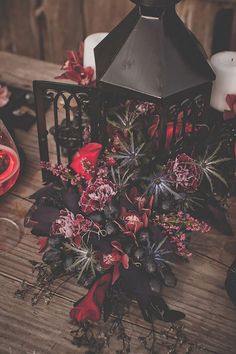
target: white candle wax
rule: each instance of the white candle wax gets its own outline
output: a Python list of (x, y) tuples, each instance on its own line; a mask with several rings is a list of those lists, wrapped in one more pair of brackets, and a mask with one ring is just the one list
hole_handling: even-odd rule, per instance
[(213, 82), (213, 87), (211, 99), (211, 106), (217, 110), (222, 112), (229, 109), (229, 108), (226, 102), (226, 98), (227, 94), (236, 94), (236, 52), (221, 52), (212, 56), (211, 61), (210, 61), (213, 69), (216, 75), (216, 79), (214, 83)]
[(84, 44), (84, 54), (83, 63), (84, 67), (88, 67), (89, 66), (93, 68), (94, 70), (94, 76), (93, 78), (95, 81), (96, 77), (96, 66), (95, 62), (94, 49), (108, 34), (109, 33), (97, 33), (90, 35), (85, 39)]

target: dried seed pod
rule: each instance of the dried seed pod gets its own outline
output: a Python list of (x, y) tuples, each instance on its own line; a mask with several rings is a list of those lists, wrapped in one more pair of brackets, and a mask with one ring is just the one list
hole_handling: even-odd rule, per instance
[(49, 249), (49, 250), (45, 252), (42, 259), (46, 264), (50, 264), (62, 261), (63, 256), (63, 252), (62, 254), (61, 250), (55, 249)]
[(134, 253), (134, 257), (135, 261), (140, 262), (142, 262), (144, 260), (145, 254), (145, 250), (142, 248), (137, 248)]

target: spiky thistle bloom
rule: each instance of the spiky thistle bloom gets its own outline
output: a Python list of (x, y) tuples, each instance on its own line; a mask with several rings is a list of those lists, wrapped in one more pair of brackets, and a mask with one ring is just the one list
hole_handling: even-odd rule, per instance
[(170, 247), (166, 245), (166, 244), (168, 240), (168, 236), (167, 236), (163, 238), (163, 240), (158, 243), (154, 243), (147, 246), (149, 247), (147, 248), (149, 256), (157, 263), (162, 262), (166, 262), (166, 258), (165, 258), (168, 254), (172, 254), (173, 252), (170, 248)]
[(78, 248), (77, 245), (72, 242), (70, 245), (67, 245), (67, 248), (73, 252), (75, 256), (74, 257), (74, 261), (72, 265), (66, 270), (69, 271), (74, 271), (78, 272), (78, 280), (80, 280), (83, 275), (83, 274), (92, 273), (94, 277), (96, 273), (95, 268), (98, 263), (98, 259), (97, 254), (93, 249), (91, 245), (90, 248), (86, 243), (82, 242), (80, 246)]
[(151, 176), (141, 178), (145, 185), (145, 194), (150, 197), (154, 197), (154, 205), (157, 205), (159, 196), (163, 196), (166, 197), (167, 195), (171, 195), (175, 197), (175, 198), (179, 198), (179, 194), (172, 188), (174, 187), (173, 182), (168, 174), (166, 174), (164, 170), (159, 170), (151, 175)]
[(117, 187), (119, 191), (124, 190), (128, 185), (130, 181), (134, 176), (135, 173), (128, 168), (124, 171), (121, 172), (121, 168), (119, 167), (116, 168), (112, 167), (111, 168), (111, 175), (113, 182)]
[(227, 181), (226, 180), (219, 171), (217, 167), (223, 163), (232, 160), (229, 158), (221, 158), (217, 157), (217, 156), (220, 151), (222, 144), (220, 143), (212, 153), (208, 155), (208, 149), (206, 152), (205, 156), (199, 162), (199, 166), (202, 172), (203, 176), (205, 176), (208, 181), (210, 185), (211, 190), (213, 193), (214, 189), (213, 182), (214, 178), (219, 180), (220, 181), (227, 187), (228, 187)]
[(113, 127), (123, 132), (125, 136), (132, 131), (137, 120), (141, 115), (142, 112), (136, 109), (135, 110), (131, 109), (131, 107), (130, 103), (126, 105), (124, 112), (118, 112), (114, 111), (112, 112), (115, 117), (115, 119), (111, 119), (110, 117), (107, 117), (107, 122)]
[(143, 151), (145, 144), (145, 143), (140, 144), (136, 146), (133, 133), (131, 133), (129, 139), (129, 141), (120, 141), (120, 150), (116, 152), (117, 153), (110, 155), (116, 160), (118, 160), (120, 167), (132, 168), (136, 168), (139, 167), (141, 160), (145, 155)]

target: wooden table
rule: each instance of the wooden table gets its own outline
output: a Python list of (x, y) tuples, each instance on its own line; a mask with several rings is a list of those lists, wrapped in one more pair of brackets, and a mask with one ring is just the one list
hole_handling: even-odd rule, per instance
[[(36, 240), (26, 229), (22, 240), (12, 252), (0, 256), (0, 352), (2, 354), (64, 354), (85, 353), (85, 349), (79, 349), (72, 345), (70, 331), (75, 328), (70, 321), (68, 313), (73, 302), (81, 297), (85, 290), (78, 287), (73, 279), (59, 289), (49, 306), (42, 302), (33, 308), (31, 304), (31, 297), (27, 295), (24, 300), (16, 298), (14, 294), (24, 279), (33, 287), (34, 279), (29, 261), (33, 259), (40, 260)], [(205, 235), (197, 235), (193, 237), (193, 256), (190, 263), (185, 266), (176, 267), (176, 272), (179, 279), (176, 289), (165, 289), (164, 293), (167, 301), (171, 307), (186, 313), (186, 318), (183, 322), (185, 334), (189, 343), (196, 344), (193, 353), (203, 353), (236, 354), (236, 308), (229, 300), (224, 289), (224, 285), (227, 269), (223, 264), (230, 265), (236, 255), (235, 239), (223, 235), (213, 231)], [(31, 204), (28, 196), (41, 185), (36, 127), (34, 125), (29, 132), (17, 131), (17, 137), (27, 156), (27, 165), (23, 175), (13, 189), (0, 199), (0, 215), (6, 215), (22, 225), (24, 217)], [(52, 79), (59, 73), (59, 66), (0, 52), (0, 81), (4, 81), (8, 84), (20, 87), (31, 88), (32, 79)], [(141, 354), (146, 353), (138, 339), (139, 335), (147, 336), (151, 328), (141, 317), (138, 307), (134, 304), (130, 313), (124, 321), (128, 334), (132, 335), (132, 353)], [(176, 342), (175, 331), (170, 331), (166, 339), (169, 325), (156, 321), (155, 328), (159, 349), (158, 353), (168, 353), (168, 347)], [(236, 226), (233, 216), (233, 201), (230, 212), (233, 225)], [(185, 353), (187, 347), (183, 346), (176, 353)], [(115, 342), (108, 352), (115, 353)]]

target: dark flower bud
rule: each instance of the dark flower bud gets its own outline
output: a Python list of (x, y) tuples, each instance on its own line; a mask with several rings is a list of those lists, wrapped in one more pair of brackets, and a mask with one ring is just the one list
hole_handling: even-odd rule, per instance
[(118, 231), (118, 226), (115, 224), (111, 222), (107, 222), (109, 223), (106, 223), (105, 228), (106, 231), (108, 236), (110, 236), (118, 232), (119, 230)]
[(54, 263), (59, 262), (61, 261), (63, 257), (63, 252), (62, 254), (61, 250), (55, 249), (51, 249), (47, 251), (46, 251), (43, 256), (42, 260), (47, 264), (51, 264)]
[(64, 236), (60, 235), (56, 235), (58, 236), (53, 236), (49, 238), (48, 243), (50, 247), (55, 248), (60, 248), (62, 245), (65, 239)]
[(55, 263), (51, 263), (50, 266), (51, 272), (55, 275), (59, 275), (64, 272), (64, 265), (62, 260), (58, 260), (60, 261), (56, 261)]
[(142, 248), (137, 248), (135, 252), (134, 251), (134, 255), (135, 261), (142, 262), (145, 256), (145, 250)]
[(148, 229), (141, 229), (137, 236), (138, 241), (142, 244), (144, 244), (148, 243), (148, 242), (150, 239), (150, 233)]
[(154, 278), (152, 279), (151, 279), (149, 284), (152, 292), (156, 293), (154, 294), (159, 294), (161, 292), (162, 284), (161, 280), (158, 278)]
[(177, 283), (177, 280), (175, 276), (171, 270), (171, 268), (166, 266), (160, 272), (163, 279), (164, 284), (166, 287), (170, 287), (172, 288), (176, 287)]
[(118, 203), (114, 202), (107, 204), (104, 209), (104, 212), (106, 219), (110, 220), (114, 220), (118, 218), (119, 216), (120, 211)]
[(105, 220), (104, 215), (103, 213), (99, 212), (95, 212), (91, 214), (90, 213), (89, 217), (93, 222), (101, 224), (104, 223)]
[(147, 273), (152, 274), (156, 272), (157, 271), (157, 267), (154, 261), (150, 259), (146, 261), (144, 266)]

